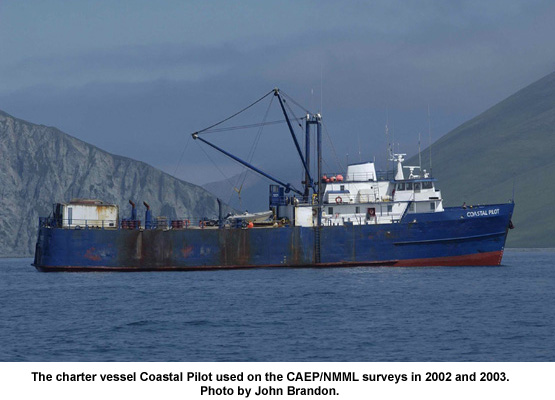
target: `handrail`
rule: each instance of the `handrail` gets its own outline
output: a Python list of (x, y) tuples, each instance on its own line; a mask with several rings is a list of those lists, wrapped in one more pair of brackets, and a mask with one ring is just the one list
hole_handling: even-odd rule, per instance
[(60, 219), (52, 217), (40, 217), (39, 220), (39, 225), (42, 227), (56, 227), (60, 228), (81, 229), (97, 228), (104, 229), (115, 229), (119, 228), (119, 224), (118, 220), (89, 219)]
[(51, 217), (39, 217), (39, 227), (67, 229), (100, 229), (147, 230), (155, 230), (184, 229), (214, 227), (219, 227), (219, 221), (215, 218), (191, 218), (185, 217), (176, 219), (172, 219), (160, 217), (151, 220), (148, 225), (140, 220), (135, 220), (124, 218), (120, 220), (74, 219), (62, 219)]
[[(345, 173), (337, 173), (333, 172), (331, 173), (327, 173), (322, 177), (322, 181), (326, 183), (342, 183), (346, 182), (369, 181), (373, 181), (376, 179), (376, 175), (374, 173), (366, 172), (360, 172), (347, 174)], [(339, 181), (337, 178), (338, 176), (341, 177)]]

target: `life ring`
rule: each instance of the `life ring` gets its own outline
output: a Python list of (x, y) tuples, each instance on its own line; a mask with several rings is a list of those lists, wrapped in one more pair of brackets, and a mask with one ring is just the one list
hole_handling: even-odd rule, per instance
[(337, 196), (335, 199), (336, 204), (342, 204), (343, 201), (341, 196)]

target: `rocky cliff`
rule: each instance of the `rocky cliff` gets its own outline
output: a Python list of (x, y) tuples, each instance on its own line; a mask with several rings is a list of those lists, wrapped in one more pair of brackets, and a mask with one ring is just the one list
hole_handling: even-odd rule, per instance
[[(1, 161), (0, 176), (0, 256), (31, 256), (34, 251), (39, 216), (48, 216), (51, 212), (53, 203), (66, 201), (72, 198), (94, 198), (120, 205), (120, 217), (128, 214), (128, 200), (132, 199), (138, 204), (147, 201), (152, 207), (154, 215), (197, 217), (217, 215), (217, 202), (215, 197), (200, 187), (177, 179), (142, 162), (111, 154), (66, 134), (55, 128), (30, 123), (13, 117), (0, 111), (0, 157)], [(142, 206), (138, 209), (140, 217), (144, 211)]]

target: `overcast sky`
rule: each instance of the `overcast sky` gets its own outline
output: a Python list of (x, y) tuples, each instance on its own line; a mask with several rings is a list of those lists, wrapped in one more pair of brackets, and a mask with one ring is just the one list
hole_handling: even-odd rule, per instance
[[(0, 109), (28, 121), (52, 126), (113, 153), (139, 159), (187, 181), (203, 184), (240, 171), (238, 167), (206, 148), (209, 159), (196, 142), (188, 143), (190, 134), (228, 116), (277, 86), (311, 110), (321, 111), (334, 147), (325, 144), (329, 169), (337, 169), (351, 161), (382, 159), (385, 152), (384, 126), (387, 119), (402, 152), (415, 154), (419, 133), (423, 134), (423, 146), (428, 144), (427, 107), (431, 112), (433, 140), (523, 87), (555, 70), (555, 1), (282, 1), (278, 2), (262, 1), (26, 1), (0, 1)], [(253, 162), (276, 173), (299, 165), (285, 125), (264, 129)], [(225, 133), (208, 137), (246, 157), (256, 135), (258, 131)], [(261, 122), (265, 115), (267, 102), (238, 120), (237, 124)], [(281, 118), (274, 101), (268, 120)]]

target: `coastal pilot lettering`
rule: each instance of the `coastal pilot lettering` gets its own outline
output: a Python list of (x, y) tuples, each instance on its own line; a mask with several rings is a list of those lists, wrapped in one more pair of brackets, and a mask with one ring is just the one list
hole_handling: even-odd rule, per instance
[(471, 211), (467, 212), (467, 217), (472, 218), (472, 217), (491, 216), (499, 215), (500, 214), (500, 210), (501, 209), (497, 208), (495, 209), (483, 210)]

